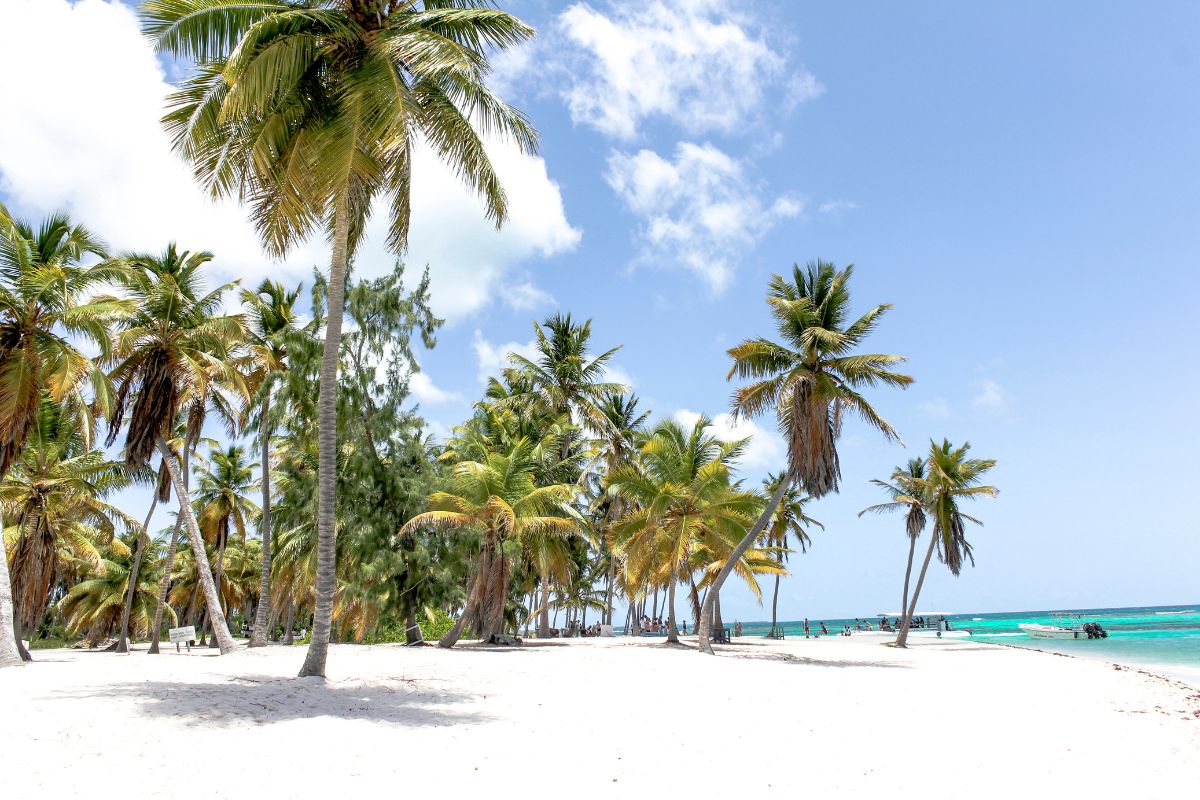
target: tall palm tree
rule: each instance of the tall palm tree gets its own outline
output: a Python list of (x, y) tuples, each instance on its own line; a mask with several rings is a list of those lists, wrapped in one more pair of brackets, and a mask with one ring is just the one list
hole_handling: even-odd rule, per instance
[[(802, 553), (807, 552), (807, 547), (811, 545), (811, 539), (806, 526), (814, 525), (824, 530), (823, 524), (807, 515), (804, 508), (811, 498), (803, 493), (793, 482), (784, 494), (768, 526), (763, 533), (764, 546), (774, 549), (781, 565), (787, 560), (789, 538), (794, 538)], [(781, 575), (776, 573), (773, 594), (771, 628), (767, 636), (777, 636), (777, 604)], [(786, 474), (768, 474), (763, 484), (768, 496), (773, 495), (781, 482), (786, 480)]]
[(905, 511), (905, 526), (910, 545), (908, 552), (902, 597), (901, 616), (905, 615), (909, 605), (909, 589), (916, 542), (924, 528), (927, 520), (922, 496), (924, 492), (926, 473), (926, 463), (923, 458), (909, 459), (905, 467), (896, 467), (891, 476), (891, 483), (873, 478), (872, 483), (885, 491), (891, 497), (889, 502), (873, 505), (859, 512), (858, 516), (868, 513), (886, 513), (896, 511)]
[[(257, 489), (253, 475), (258, 463), (247, 463), (245, 448), (231, 444), (224, 450), (215, 449), (210, 453), (207, 466), (199, 472), (197, 490), (194, 501), (198, 510), (196, 516), (204, 539), (215, 547), (218, 553), (215, 579), (219, 595), (224, 573), (225, 552), (231, 534), (235, 534), (239, 542), (245, 542), (249, 526), (258, 520), (261, 509), (248, 498), (248, 493)], [(223, 606), (221, 610), (227, 614), (228, 608)], [(265, 597), (260, 601), (266, 603)]]
[[(129, 304), (106, 295), (83, 299), (88, 290), (119, 275), (120, 265), (107, 259), (105, 244), (83, 226), (71, 223), (64, 214), (55, 214), (44, 220), (36, 230), (28, 223), (14, 219), (0, 202), (0, 479), (4, 476), (19, 455), (37, 417), (42, 392), (47, 391), (57, 402), (66, 402), (76, 418), (76, 423), (89, 442), (94, 427), (91, 409), (80, 391), (89, 376), (93, 386), (92, 406), (102, 413), (108, 406), (108, 389), (103, 374), (71, 341), (89, 341), (104, 355), (109, 349), (108, 323), (129, 309)], [(0, 566), (0, 664), (12, 662), (12, 653), (21, 651), (20, 638), (12, 629), (12, 591), (6, 564)], [(79, 263), (90, 255), (104, 260), (89, 267)]]
[(959, 576), (965, 557), (974, 564), (970, 543), (965, 539), (965, 522), (983, 525), (981, 521), (962, 512), (958, 505), (960, 500), (969, 500), (978, 497), (995, 497), (999, 492), (995, 486), (981, 484), (982, 477), (996, 465), (995, 459), (968, 459), (969, 442), (955, 449), (946, 438), (940, 446), (932, 441), (926, 463), (928, 476), (915, 485), (933, 523), (931, 539), (909, 606), (904, 609), (904, 616), (895, 644), (900, 647), (906, 646), (907, 635), (933, 552), (936, 548), (940, 559), (955, 576)]
[[(114, 540), (113, 545), (102, 549), (102, 557), (97, 563), (81, 562), (81, 578), (57, 604), (56, 608), (65, 620), (68, 631), (75, 634), (87, 631), (89, 643), (95, 644), (110, 632), (117, 623), (118, 618), (127, 614), (132, 631), (137, 634), (148, 633), (155, 613), (156, 589), (159, 577), (157, 572), (162, 562), (152, 560), (149, 568), (139, 571), (136, 584), (131, 582), (133, 552), (119, 540)], [(132, 593), (134, 599), (128, 612), (124, 611), (125, 599)], [(168, 608), (168, 612), (174, 621), (174, 612)]]
[(11, 576), (17, 614), (17, 633), (34, 630), (49, 604), (51, 588), (67, 554), (97, 564), (100, 560), (99, 548), (111, 542), (116, 532), (136, 529), (136, 523), (105, 499), (131, 483), (131, 476), (122, 464), (108, 460), (103, 451), (87, 449), (82, 431), (47, 392), (39, 404), (39, 411), (21, 454), (0, 483), (0, 508), (11, 526), (12, 549)]
[(484, 462), (465, 461), (455, 465), (450, 491), (433, 493), (428, 500), (431, 510), (415, 516), (400, 529), (401, 536), (424, 526), (439, 530), (481, 530), (482, 534), (473, 583), (465, 608), (456, 625), (438, 644), (442, 647), (453, 647), (467, 624), (474, 625), (483, 641), (503, 632), (511, 569), (510, 556), (503, 548), (506, 541), (525, 548), (529, 539), (545, 532), (566, 537), (575, 529), (575, 522), (567, 516), (564, 505), (576, 491), (574, 486), (563, 484), (535, 486), (534, 475), (537, 464), (532, 443), (522, 439), (506, 454), (490, 454)]
[(732, 535), (738, 542), (761, 504), (753, 494), (734, 490), (731, 478), (731, 464), (744, 450), (748, 440), (723, 442), (708, 432), (712, 420), (702, 415), (689, 431), (670, 419), (657, 424), (640, 450), (639, 464), (619, 467), (608, 480), (612, 492), (630, 499), (633, 509), (614, 524), (613, 533), (619, 550), (627, 560), (627, 570), (635, 576), (634, 582), (667, 588), (668, 643), (678, 643), (675, 615), (675, 591), (681, 572), (693, 552), (707, 539), (720, 539)]
[[(197, 563), (208, 566), (203, 541), (179, 464), (167, 440), (183, 407), (188, 409), (186, 444), (197, 439), (208, 405), (212, 402), (230, 418), (234, 415), (229, 403), (218, 391), (223, 386), (244, 397), (245, 384), (229, 355), (244, 336), (241, 317), (220, 314), (222, 295), (236, 284), (226, 284), (211, 292), (202, 293), (201, 269), (211, 258), (211, 253), (178, 252), (172, 242), (161, 256), (139, 255), (127, 257), (130, 268), (125, 278), (127, 292), (137, 303), (137, 311), (126, 319), (114, 353), (116, 364), (110, 375), (116, 389), (107, 443), (113, 444), (125, 422), (125, 408), (133, 395), (124, 448), (126, 463), (131, 468), (145, 468), (156, 448), (166, 465)], [(232, 651), (234, 645), (223, 616), (211, 573), (203, 583), (206, 604), (222, 654)], [(160, 502), (168, 499), (160, 492)]]
[(267, 642), (271, 565), (271, 492), (270, 477), (271, 401), (276, 377), (287, 368), (288, 340), (295, 333), (297, 320), (295, 306), (300, 290), (286, 291), (280, 282), (264, 280), (254, 292), (243, 290), (241, 299), (248, 309), (247, 319), (248, 343), (253, 365), (251, 383), (256, 389), (259, 404), (257, 425), (260, 448), (262, 502), (259, 529), (262, 542), (262, 559), (259, 598), (250, 643), (251, 647), (265, 646)]
[[(794, 265), (790, 280), (776, 274), (769, 283), (768, 300), (782, 343), (760, 338), (746, 340), (728, 351), (734, 362), (727, 377), (749, 378), (755, 381), (736, 390), (731, 401), (735, 415), (757, 416), (773, 408), (780, 431), (785, 437), (788, 455), (787, 480), (781, 481), (759, 518), (738, 548), (744, 552), (763, 531), (790, 484), (797, 481), (814, 500), (837, 490), (841, 471), (836, 446), (844, 413), (851, 411), (892, 441), (900, 437), (859, 391), (877, 385), (905, 388), (913, 379), (891, 369), (905, 360), (902, 356), (855, 353), (891, 305), (878, 305), (851, 323), (848, 282), (853, 273), (852, 265), (839, 270), (832, 263), (817, 261), (804, 268)], [(713, 581), (700, 622), (700, 653), (713, 653), (708, 638), (712, 602), (735, 563), (732, 559)]]
[(319, 395), (320, 481), (317, 605), (312, 641), (300, 675), (324, 675), (335, 591), (336, 389), (345, 282), (350, 259), (362, 239), (375, 196), (390, 198), (388, 244), (399, 253), (405, 248), (409, 227), (413, 152), (426, 143), (484, 200), (487, 217), (500, 226), (508, 214), (507, 200), (479, 132), (508, 137), (527, 153), (536, 152), (537, 134), (527, 119), (488, 90), (489, 54), (530, 39), (534, 32), (515, 17), (472, 0), (426, 0), (422, 3), (364, 0), (147, 0), (142, 8), (144, 31), (159, 51), (194, 61), (197, 68), (170, 99), (171, 108), (164, 121), (178, 152), (193, 165), (197, 179), (215, 195), (235, 196), (251, 204), (254, 221), (269, 251), (280, 256), (315, 233), (328, 233), (332, 244), (328, 311)]

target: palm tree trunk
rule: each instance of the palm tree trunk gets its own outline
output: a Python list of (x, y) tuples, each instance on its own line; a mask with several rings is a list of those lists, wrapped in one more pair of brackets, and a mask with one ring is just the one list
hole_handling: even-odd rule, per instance
[[(218, 563), (216, 573), (216, 581), (217, 593), (219, 600), (222, 596), (223, 572), (223, 560), (228, 538), (228, 533), (226, 533), (221, 542), (219, 549)], [(215, 635), (209, 646), (213, 647), (217, 646), (217, 639)], [(222, 600), (222, 615), (225, 611)]]
[(270, 506), (271, 502), (270, 473), (270, 430), (268, 419), (270, 408), (270, 397), (268, 392), (263, 398), (261, 413), (261, 430), (262, 446), (261, 461), (262, 477), (261, 481), (262, 491), (261, 516), (259, 525), (262, 544), (262, 561), (258, 607), (255, 616), (249, 647), (259, 647), (267, 645), (268, 612), (271, 566), (271, 533)]
[(700, 621), (702, 610), (698, 589), (695, 582), (694, 577), (689, 569), (688, 579), (690, 587), (689, 590), (689, 598), (692, 606), (693, 618), (693, 632), (697, 632), (700, 626)]
[(722, 615), (721, 614), (721, 609), (719, 591), (714, 591), (711, 593), (714, 597), (713, 612), (713, 623), (716, 628), (724, 628)]
[[(0, 667), (17, 666), (23, 663), (19, 647), (19, 634), (16, 628), (17, 616), (14, 604), (7, 557), (3, 544), (0, 542)], [(0, 522), (0, 530), (4, 526)]]
[(410, 602), (405, 617), (406, 629), (405, 633), (406, 637), (406, 645), (411, 646), (420, 645), (424, 643), (423, 634), (417, 620), (416, 611), (416, 606)]
[[(151, 644), (147, 654), (159, 654), (162, 618), (171, 581), (171, 572), (182, 526), (182, 515), (178, 515), (174, 527), (165, 562), (163, 575), (160, 581), (159, 595), (155, 613), (153, 628), (151, 632)], [(190, 450), (185, 442), (183, 453), (183, 482), (186, 489), (189, 483), (189, 460)]]
[(162, 457), (167, 465), (176, 495), (179, 499), (180, 510), (190, 539), (199, 579), (203, 586), (208, 614), (213, 624), (213, 630), (222, 655), (232, 652), (235, 646), (223, 614), (202, 538), (191, 505), (189, 494), (181, 479), (179, 466), (169, 448), (164, 437), (160, 434), (157, 439), (158, 448)]
[(901, 609), (901, 614), (905, 615), (908, 609), (909, 601), (909, 592), (910, 580), (916, 541), (916, 537), (910, 535), (910, 545), (906, 567), (903, 590), (903, 595)]
[(930, 542), (909, 606), (903, 609), (904, 615), (900, 631), (895, 642), (896, 647), (906, 647), (907, 636), (923, 583), (936, 543), (936, 531), (930, 537)]
[(550, 585), (549, 576), (542, 576), (541, 591), (541, 607), (539, 612), (538, 633), (538, 638), (549, 638), (550, 634), (550, 613), (549, 609), (550, 601)]
[(129, 575), (129, 583), (123, 607), (119, 631), (119, 637), (116, 652), (121, 653), (128, 653), (129, 649), (128, 644), (129, 619), (134, 598), (145, 545), (149, 540), (148, 527), (157, 505), (158, 495), (155, 493), (148, 513), (146, 517), (138, 539), (134, 558)]
[(299, 673), (300, 677), (325, 675), (336, 585), (336, 537), (335, 522), (336, 500), (336, 405), (338, 385), (338, 365), (344, 306), (344, 289), (348, 265), (349, 213), (345, 198), (336, 198), (335, 202), (332, 244), (331, 273), (329, 282), (325, 340), (321, 365), (318, 403), (319, 481), (317, 531), (318, 535), (317, 552), (316, 599), (312, 635), (305, 660)]
[(711, 630), (710, 623), (712, 606), (720, 589), (728, 576), (733, 570), (736, 564), (759, 536), (768, 523), (791, 484), (790, 476), (785, 475), (757, 521), (733, 551), (722, 568), (713, 581), (705, 601), (700, 623), (698, 652), (711, 655), (715, 654), (710, 643)]
[(441, 648), (452, 648), (461, 636), (465, 626), (476, 614), (482, 585), (486, 580), (486, 571), (490, 566), (485, 550), (481, 550), (477, 563), (476, 573), (473, 577), (468, 592), (468, 597), (461, 613), (453, 628), (440, 639), (437, 646)]
[(772, 608), (772, 612), (771, 627), (768, 636), (773, 637), (777, 635), (777, 605), (780, 582), (780, 575), (775, 574)]
[(616, 556), (610, 552), (609, 559), (609, 567), (607, 576), (606, 595), (606, 609), (603, 620), (604, 624), (612, 625), (613, 619), (614, 592), (616, 572)]
[(285, 632), (283, 641), (283, 645), (290, 646), (294, 644), (294, 636), (293, 631), (295, 607), (294, 603), (289, 596), (287, 608), (285, 627)]
[(668, 632), (667, 643), (679, 643), (679, 636), (676, 622), (675, 607), (676, 574), (673, 570), (671, 577), (668, 590), (667, 604), (668, 620)]

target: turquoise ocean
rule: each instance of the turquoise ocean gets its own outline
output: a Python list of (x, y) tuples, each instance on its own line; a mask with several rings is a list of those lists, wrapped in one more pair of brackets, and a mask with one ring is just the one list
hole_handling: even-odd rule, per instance
[[(1108, 661), (1150, 669), (1200, 684), (1200, 603), (1176, 606), (1082, 609), (1065, 609), (995, 613), (973, 613), (946, 615), (953, 629), (970, 631), (973, 637), (979, 640)], [(1055, 624), (1055, 614), (1078, 615), (1078, 622), (1097, 622), (1109, 632), (1108, 638), (1095, 640), (1056, 640), (1032, 639), (1016, 627), (1021, 623)], [(810, 619), (810, 629), (818, 632), (823, 621), (832, 634), (840, 631), (843, 625), (854, 625), (855, 619)], [(743, 636), (766, 635), (770, 622), (743, 622)], [(788, 637), (803, 636), (803, 621), (781, 622)], [(868, 618), (876, 629), (879, 616)]]

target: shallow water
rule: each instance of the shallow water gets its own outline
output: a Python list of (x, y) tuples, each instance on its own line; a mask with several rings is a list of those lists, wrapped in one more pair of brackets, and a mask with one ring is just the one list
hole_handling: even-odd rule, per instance
[[(982, 614), (959, 614), (946, 616), (953, 629), (969, 631), (981, 640), (1153, 668), (1194, 681), (1200, 681), (1200, 603), (1180, 606), (1090, 609), (1058, 609), (1063, 613), (1078, 615), (1078, 622), (1097, 622), (1109, 632), (1109, 638), (1094, 640), (1056, 640), (1032, 639), (1018, 628), (1019, 623), (1055, 624), (1054, 611), (1028, 611)], [(823, 620), (810, 619), (810, 630), (819, 631), (822, 620), (831, 633), (839, 632), (844, 624), (854, 626), (855, 620)], [(764, 635), (770, 628), (769, 622), (743, 623), (743, 635)], [(803, 636), (803, 621), (781, 622), (788, 637)]]

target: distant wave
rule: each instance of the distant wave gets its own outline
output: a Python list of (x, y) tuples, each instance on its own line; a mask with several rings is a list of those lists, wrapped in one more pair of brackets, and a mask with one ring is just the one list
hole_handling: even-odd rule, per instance
[(972, 621), (983, 621), (983, 618), (975, 617), (976, 618), (972, 618)]
[(1153, 612), (1157, 615), (1174, 615), (1191, 614), (1200, 613), (1200, 610), (1192, 609), (1193, 610), (1169, 611), (1163, 611)]
[(981, 632), (972, 634), (976, 636), (999, 637), (1009, 637), (1024, 636), (1027, 634), (1021, 633), (993, 633)]

